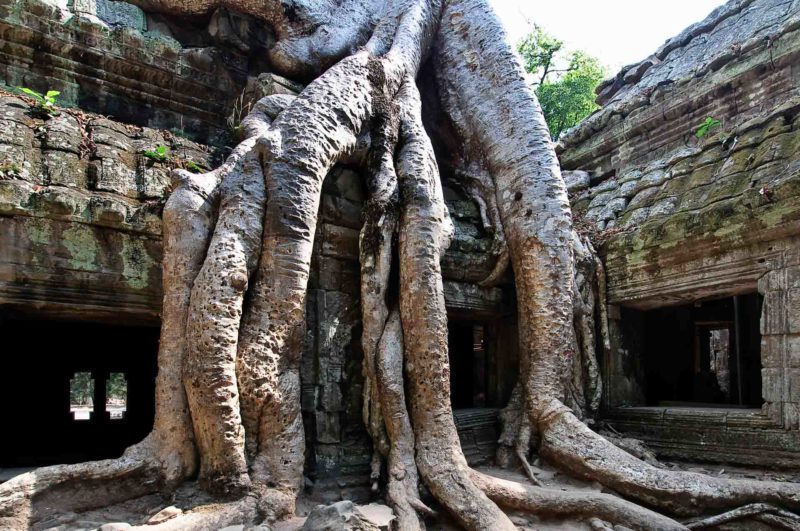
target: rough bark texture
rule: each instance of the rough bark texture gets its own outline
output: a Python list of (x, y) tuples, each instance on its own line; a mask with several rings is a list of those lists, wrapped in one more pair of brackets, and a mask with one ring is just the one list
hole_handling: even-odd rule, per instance
[(284, 74), (311, 82), (298, 97), (271, 97), (258, 102), (244, 122), (246, 137), (220, 169), (201, 175), (176, 172), (176, 188), (165, 209), (164, 307), (153, 434), (117, 460), (42, 469), (0, 485), (0, 527), (22, 527), (44, 517), (48, 511), (94, 507), (150, 492), (171, 489), (199, 470), (199, 484), (216, 497), (236, 499), (186, 513), (161, 528), (214, 528), (276, 519), (291, 514), (303, 483), (304, 435), (300, 409), (300, 365), (304, 334), (306, 295), (323, 180), (335, 164), (348, 158), (369, 138), (365, 168), (369, 194), (360, 241), (364, 366), (364, 420), (375, 444), (373, 479), (377, 490), (383, 464), (387, 472), (386, 496), (395, 509), (400, 530), (420, 529), (434, 512), (420, 501), (420, 482), (467, 529), (515, 529), (499, 506), (550, 516), (595, 517), (632, 528), (683, 529), (675, 520), (614, 496), (594, 493), (566, 493), (508, 482), (471, 471), (461, 450), (450, 403), (447, 323), (440, 260), (454, 231), (442, 193), (436, 154), (423, 124), (417, 73), (426, 57), (432, 60), (441, 108), (462, 147), (455, 177), (479, 205), (485, 228), (494, 232), (497, 267), (481, 284), (489, 287), (503, 280), (510, 263), (517, 293), (520, 351), (519, 381), (505, 413), (500, 461), (521, 464), (533, 484), (539, 483), (527, 460), (532, 449), (569, 473), (600, 482), (629, 499), (677, 515), (695, 515), (760, 502), (777, 506), (765, 518), (783, 518), (800, 505), (797, 485), (728, 480), (656, 468), (615, 447), (580, 421), (596, 412), (601, 392), (595, 351), (597, 329), (606, 346), (604, 274), (589, 241), (574, 234), (566, 190), (540, 108), (487, 0), (302, 1), (140, 0), (145, 8), (189, 15), (223, 6), (256, 16), (272, 27), (277, 38), (269, 59)]

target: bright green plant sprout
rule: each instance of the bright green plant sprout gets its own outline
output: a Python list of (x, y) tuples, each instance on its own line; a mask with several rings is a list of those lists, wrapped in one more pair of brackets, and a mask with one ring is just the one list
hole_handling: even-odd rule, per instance
[(16, 88), (36, 101), (36, 109), (49, 115), (56, 115), (58, 114), (55, 108), (57, 98), (60, 94), (60, 91), (49, 90), (44, 94), (42, 94), (26, 87), (18, 87)]
[(698, 128), (695, 133), (696, 137), (701, 139), (708, 135), (712, 130), (720, 126), (721, 126), (721, 121), (709, 116), (705, 120)]
[(158, 162), (162, 163), (167, 162), (169, 158), (167, 154), (167, 149), (164, 145), (159, 145), (153, 150), (147, 150), (143, 151), (143, 155), (149, 159)]

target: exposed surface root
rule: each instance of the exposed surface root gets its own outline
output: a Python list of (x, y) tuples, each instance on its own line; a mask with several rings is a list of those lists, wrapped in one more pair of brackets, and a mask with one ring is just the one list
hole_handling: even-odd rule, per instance
[[(567, 194), (538, 104), (526, 85), (522, 71), (510, 50), (502, 42), (503, 29), (484, 0), (452, 0), (446, 4), (436, 48), (436, 73), (443, 104), (463, 140), (482, 147), (487, 168), (495, 183), (498, 203), (514, 269), (517, 294), (520, 337), (520, 396), (511, 412), (517, 408), (541, 439), (539, 453), (567, 472), (602, 483), (626, 497), (675, 514), (695, 514), (762, 501), (794, 510), (800, 502), (799, 486), (776, 483), (725, 480), (696, 474), (674, 472), (653, 468), (611, 444), (578, 420), (562, 401), (576, 354), (572, 339), (574, 330), (572, 255), (572, 231)], [(524, 421), (511, 419), (511, 426), (504, 429), (504, 445), (507, 453), (507, 436), (514, 435), (524, 443), (527, 438)], [(495, 120), (499, 116), (510, 116), (511, 120)]]
[(134, 527), (134, 529), (141, 529), (151, 531), (182, 531), (186, 530), (199, 531), (216, 531), (231, 526), (239, 526), (250, 527), (260, 522), (260, 516), (258, 510), (258, 500), (256, 496), (250, 495), (238, 500), (225, 503), (216, 503), (203, 505), (158, 524), (150, 524)]
[[(597, 305), (604, 305), (604, 298), (599, 295), (599, 276), (605, 273), (597, 270), (601, 262), (588, 239), (572, 231), (573, 267), (573, 304), (574, 356), (571, 371), (572, 377), (569, 383), (569, 405), (583, 419), (593, 420), (598, 413), (602, 394), (602, 382), (596, 354), (596, 312)], [(605, 318), (605, 314), (599, 311), (601, 320)]]
[(237, 345), (244, 295), (259, 252), (265, 201), (264, 179), (258, 157), (253, 153), (246, 156), (241, 166), (228, 175), (222, 185), (219, 218), (207, 254), (205, 263), (194, 283), (187, 326), (187, 355), (184, 370), (185, 386), (192, 416), (196, 440), (201, 454), (200, 480), (204, 487), (224, 496), (241, 494), (250, 488), (244, 449), (244, 433), (241, 420), (235, 370)]
[(800, 519), (797, 515), (768, 504), (758, 503), (744, 506), (722, 514), (688, 523), (687, 526), (690, 529), (701, 529), (715, 527), (727, 523), (739, 520), (750, 519), (765, 516), (774, 516), (779, 518), (779, 520), (774, 520), (768, 517), (767, 522), (777, 524), (778, 527), (789, 529), (800, 529)]
[[(515, 414), (514, 410), (509, 410), (505, 413), (519, 415), (517, 422), (513, 426), (514, 430), (513, 437), (509, 440), (513, 446), (513, 453), (516, 457), (517, 462), (521, 467), (525, 475), (532, 484), (541, 487), (541, 483), (536, 476), (535, 472), (529, 461), (529, 456), (531, 449), (532, 426), (529, 420), (526, 416), (520, 414), (519, 409), (517, 409)], [(511, 462), (504, 462), (505, 466), (511, 466)], [(504, 437), (511, 437), (508, 433)]]
[(361, 278), (362, 349), (364, 353), (363, 372), (365, 377), (363, 399), (363, 420), (372, 438), (374, 449), (371, 474), (373, 492), (377, 492), (382, 458), (388, 458), (390, 445), (381, 411), (380, 390), (377, 376), (376, 361), (379, 351), (379, 343), (386, 327), (389, 313), (387, 298), (392, 261), (393, 239), (397, 225), (397, 210), (398, 190), (393, 158), (397, 143), (398, 120), (396, 106), (390, 101), (382, 69), (372, 68), (371, 75), (373, 104), (376, 109), (371, 133), (372, 147), (369, 156), (367, 186), (369, 196), (362, 215), (364, 222), (359, 239)]
[[(596, 492), (572, 493), (500, 480), (471, 470), (462, 452), (451, 409), (447, 322), (440, 259), (454, 231), (443, 197), (435, 153), (422, 124), (420, 97), (414, 78), (436, 34), (433, 56), (442, 108), (475, 160), (461, 177), (480, 209), (484, 227), (493, 233), (497, 265), (481, 286), (502, 282), (509, 263), (513, 266), (519, 312), (520, 378), (503, 416), (500, 462), (521, 464), (531, 483), (541, 485), (528, 459), (533, 444), (559, 468), (606, 485), (626, 497), (673, 514), (694, 515), (759, 502), (689, 526), (702, 527), (749, 517), (795, 527), (799, 518), (783, 509), (800, 509), (800, 490), (793, 484), (724, 479), (651, 467), (613, 445), (578, 420), (597, 412), (601, 391), (595, 349), (598, 313), (602, 346), (609, 349), (603, 269), (588, 241), (574, 238), (566, 191), (541, 111), (485, 0), (440, 0), (314, 1), (288, 3), (220, 0), (140, 0), (151, 7), (196, 14), (218, 6), (237, 7), (275, 25), (276, 44), (269, 52), (274, 66), (301, 77), (319, 75), (298, 97), (272, 96), (258, 102), (243, 123), (246, 137), (220, 168), (203, 175), (175, 172), (176, 187), (164, 212), (164, 298), (154, 430), (120, 459), (40, 469), (0, 485), (0, 526), (23, 528), (53, 511), (93, 508), (174, 486), (200, 470), (199, 482), (216, 496), (238, 496), (238, 501), (198, 507), (150, 529), (215, 529), (279, 518), (294, 512), (294, 499), (302, 487), (305, 443), (300, 404), (300, 360), (304, 346), (306, 298), (322, 183), (333, 166), (370, 144), (368, 200), (360, 243), (365, 392), (364, 419), (376, 447), (373, 478), (377, 487), (383, 457), (387, 462), (387, 495), (398, 516), (399, 530), (422, 529), (424, 516), (434, 513), (420, 501), (420, 478), (434, 496), (467, 529), (513, 530), (513, 524), (496, 504), (545, 516), (598, 518), (636, 529), (685, 529), (683, 524), (628, 501)], [(399, 262), (399, 294), (390, 271)], [(330, 30), (341, 19), (343, 31)]]
[(407, 376), (409, 380), (412, 425), (416, 439), (417, 463), (422, 478), (432, 493), (456, 518), (466, 529), (514, 529), (513, 523), (470, 481), (468, 466), (461, 450), (450, 405), (449, 386), (450, 377), (447, 356), (447, 326), (439, 255), (448, 244), (453, 230), (444, 202), (436, 164), (430, 142), (421, 124), (419, 98), (416, 86), (409, 80), (403, 87), (400, 98), (405, 102), (401, 112), (401, 135), (402, 147), (397, 157), (397, 168), (401, 192), (402, 210), (400, 230), (400, 307), (405, 345)]
[(377, 364), (377, 379), (381, 392), (380, 397), (387, 432), (391, 442), (391, 446), (388, 457), (388, 475), (387, 496), (397, 515), (397, 530), (411, 530), (423, 528), (422, 515), (431, 516), (434, 512), (419, 499), (419, 478), (414, 452), (415, 439), (406, 405), (403, 374), (403, 334), (399, 311), (393, 310), (390, 315), (379, 346)]
[(752, 503), (767, 503), (792, 510), (800, 509), (800, 486), (792, 483), (718, 478), (698, 473), (673, 471), (654, 467), (618, 448), (598, 434), (591, 430), (570, 413), (561, 412), (553, 415), (544, 422), (539, 452), (552, 463), (572, 474), (599, 482), (626, 497), (677, 515), (695, 515)]
[(163, 487), (159, 466), (154, 462), (144, 460), (140, 457), (123, 457), (118, 459), (90, 462), (71, 465), (59, 465), (41, 468), (15, 477), (0, 486), (0, 529), (26, 529), (38, 521), (48, 517), (57, 512), (85, 510), (108, 505), (157, 491)]
[(555, 489), (526, 486), (516, 482), (497, 478), (475, 471), (471, 471), (471, 480), (494, 501), (502, 506), (512, 509), (529, 511), (540, 516), (552, 516), (566, 518), (585, 518), (598, 517), (611, 523), (621, 525), (635, 529), (674, 530), (686, 529), (686, 527), (674, 520), (635, 504), (612, 495), (586, 491), (572, 492)]

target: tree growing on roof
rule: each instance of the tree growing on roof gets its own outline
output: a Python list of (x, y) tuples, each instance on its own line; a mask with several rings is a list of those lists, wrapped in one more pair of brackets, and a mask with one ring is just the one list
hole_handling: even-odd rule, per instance
[(523, 60), (524, 69), (532, 76), (536, 94), (553, 139), (557, 140), (561, 133), (576, 125), (599, 107), (595, 102), (595, 90), (607, 74), (599, 60), (583, 51), (566, 52), (563, 41), (554, 37), (538, 26), (534, 26), (532, 31), (518, 43), (517, 48)]

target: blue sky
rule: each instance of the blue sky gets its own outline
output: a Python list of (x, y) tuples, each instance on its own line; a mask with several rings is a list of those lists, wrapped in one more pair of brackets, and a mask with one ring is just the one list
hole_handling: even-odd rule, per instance
[(655, 51), (665, 40), (677, 34), (687, 26), (704, 18), (716, 7), (723, 4), (724, 0), (490, 0), (506, 26), (511, 38), (515, 41), (525, 34), (530, 24), (534, 22), (565, 42), (568, 49), (582, 49), (597, 57), (613, 74), (623, 66), (642, 60)]

